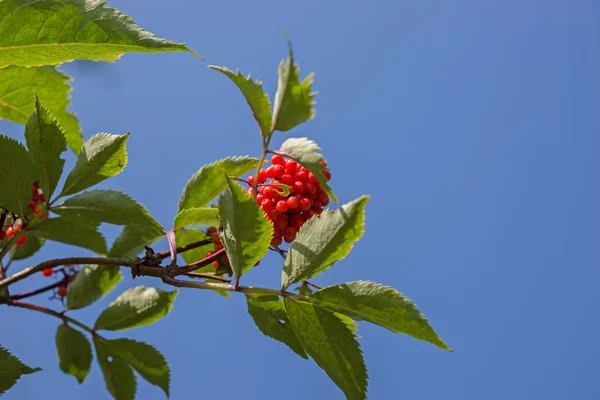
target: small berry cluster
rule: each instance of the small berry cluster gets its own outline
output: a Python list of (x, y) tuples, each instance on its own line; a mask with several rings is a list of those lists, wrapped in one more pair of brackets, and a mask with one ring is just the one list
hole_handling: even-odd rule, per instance
[[(223, 249), (223, 246), (219, 236), (219, 231), (222, 231), (222, 228), (217, 229), (215, 226), (212, 226), (208, 228), (207, 233), (212, 239), (215, 246), (215, 251), (208, 251), (206, 255), (206, 257), (208, 257), (212, 255), (217, 251)], [(218, 260), (216, 260), (212, 262), (212, 266), (216, 269), (218, 269), (220, 264)], [(225, 254), (224, 258), (227, 259), (227, 255)]]
[[(58, 287), (56, 291), (56, 295), (61, 298), (67, 297), (68, 291), (68, 287), (69, 283), (73, 281), (76, 278), (77, 272), (75, 269), (76, 266), (72, 265), (73, 266), (67, 266), (71, 269), (71, 273), (66, 272), (68, 271), (63, 270), (61, 271), (65, 274), (65, 278)], [(52, 277), (54, 274), (59, 272), (60, 270), (55, 271), (53, 268), (49, 268), (42, 270), (43, 277)]]
[[(283, 241), (290, 243), (295, 239), (299, 229), (309, 219), (322, 213), (324, 207), (329, 204), (329, 198), (317, 179), (309, 170), (291, 159), (286, 158), (280, 155), (274, 155), (271, 160), (271, 166), (261, 169), (258, 176), (259, 192), (256, 198), (258, 203), (274, 226), (274, 233), (271, 244), (275, 246), (281, 245)], [(285, 184), (291, 188), (289, 195), (283, 197), (281, 188), (273, 185)], [(325, 169), (319, 172), (324, 175), (327, 182), (331, 177), (331, 173)], [(251, 175), (247, 180), (249, 184), (253, 185), (255, 177)], [(253, 193), (253, 187), (247, 191), (251, 196)], [(326, 167), (326, 162), (322, 160), (321, 164)]]
[[(28, 203), (27, 207), (33, 211), (35, 216), (39, 215), (44, 209), (43, 205), (46, 201), (43, 193), (39, 186), (39, 182), (35, 181), (32, 186), (32, 200)], [(46, 214), (40, 215), (40, 220), (45, 218)]]

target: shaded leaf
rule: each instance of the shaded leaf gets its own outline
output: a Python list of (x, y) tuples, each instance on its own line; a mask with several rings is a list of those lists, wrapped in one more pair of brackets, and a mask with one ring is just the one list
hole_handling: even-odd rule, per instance
[(273, 116), (273, 130), (287, 131), (308, 120), (314, 118), (315, 113), (314, 106), (314, 98), (317, 93), (311, 92), (314, 74), (310, 74), (301, 82), (299, 77), (300, 71), (298, 66), (294, 61), (291, 45), (289, 45), (289, 55), (288, 59), (280, 63), (278, 74), (279, 74), (278, 88), (275, 96)]
[(273, 235), (273, 226), (267, 219), (265, 214), (253, 198), (244, 192), (241, 186), (227, 178), (227, 188), (218, 203), (219, 214), (223, 228), (221, 235), (221, 240), (226, 250), (233, 273), (237, 281), (239, 277), (255, 265), (267, 252)]
[(78, 59), (98, 61), (115, 61), (127, 52), (142, 52), (151, 53), (181, 51), (194, 52), (183, 45), (159, 38), (135, 24), (130, 17), (115, 9), (106, 7), (106, 2), (95, 0), (13, 0), (0, 3), (0, 69), (10, 65), (35, 66), (58, 64)]
[(40, 101), (58, 121), (65, 135), (67, 144), (78, 155), (84, 142), (78, 120), (72, 112), (66, 111), (70, 104), (70, 89), (69, 83), (71, 77), (51, 66), (30, 68), (24, 67), (9, 67), (0, 69), (0, 117), (5, 119), (23, 124), (27, 123), (34, 110), (34, 94), (37, 94)]
[(9, 210), (21, 216), (27, 215), (31, 210), (27, 209), (27, 205), (32, 199), (32, 184), (39, 179), (36, 166), (34, 161), (30, 154), (21, 143), (11, 138), (0, 134), (0, 206)]
[(136, 341), (128, 339), (118, 339), (108, 341), (109, 346), (118, 353), (121, 358), (129, 364), (146, 380), (150, 383), (159, 387), (164, 391), (167, 397), (169, 397), (170, 369), (166, 360), (160, 352), (152, 346), (143, 342)]
[(182, 227), (194, 225), (207, 226), (216, 226), (220, 224), (217, 218), (218, 212), (216, 208), (190, 208), (181, 211), (176, 216), (174, 220), (174, 228), (177, 229)]
[(65, 160), (61, 159), (60, 155), (67, 150), (67, 145), (65, 137), (56, 119), (39, 101), (37, 95), (35, 95), (34, 110), (27, 123), (25, 129), (25, 136), (28, 149), (34, 160), (37, 166), (40, 179), (40, 187), (48, 200), (50, 199), (55, 190), (63, 171)]
[(121, 356), (107, 343), (108, 341), (97, 336), (94, 336), (94, 346), (96, 350), (96, 355), (98, 362), (103, 374), (107, 389), (116, 400), (134, 400), (136, 391), (136, 380), (132, 369), (127, 362), (123, 360)]
[(148, 225), (158, 227), (161, 225), (153, 218), (142, 205), (126, 194), (115, 190), (93, 190), (87, 192), (81, 193), (71, 197), (59, 205), (50, 209), (58, 215), (79, 217), (97, 223), (103, 222), (120, 225)]
[(312, 304), (294, 300), (286, 297), (284, 301), (286, 311), (291, 325), (304, 349), (327, 374), (344, 393), (348, 399), (366, 399), (367, 381), (368, 377), (361, 350), (351, 327), (332, 312)]
[(308, 169), (315, 177), (318, 181), (322, 189), (337, 203), (338, 201), (327, 181), (326, 177), (319, 171), (323, 170), (327, 170), (329, 169), (320, 163), (324, 160), (322, 155), (318, 153), (321, 149), (315, 142), (306, 138), (290, 138), (285, 141), (280, 148), (280, 152), (284, 153), (289, 157), (293, 159)]
[(365, 215), (364, 209), (369, 197), (363, 196), (344, 205), (335, 211), (325, 210), (320, 216), (311, 218), (303, 225), (288, 252), (285, 260), (282, 275), (282, 288), (286, 289), (291, 284), (305, 280), (315, 276), (329, 268), (336, 262), (348, 255), (354, 244), (363, 234)]
[(98, 231), (96, 227), (85, 225), (63, 217), (51, 218), (45, 219), (36, 224), (31, 230), (34, 234), (44, 238), (50, 240), (85, 248), (93, 251), (98, 254), (105, 255), (107, 252), (106, 242), (102, 234)]
[(151, 324), (166, 316), (170, 311), (178, 291), (165, 292), (159, 289), (148, 287), (139, 286), (128, 290), (122, 294), (103, 311), (96, 321), (93, 329), (118, 330), (123, 330)]
[(134, 257), (144, 251), (144, 246), (149, 246), (164, 237), (165, 233), (161, 228), (154, 226), (133, 225), (129, 226), (125, 226), (118, 237), (115, 240), (109, 252), (109, 257), (121, 257), (123, 258)]
[(0, 345), (0, 395), (4, 394), (9, 389), (19, 380), (22, 375), (29, 374), (36, 372), (41, 371), (41, 368), (31, 368), (22, 363), (18, 358), (14, 356), (6, 349)]
[(33, 256), (36, 252), (40, 250), (43, 245), (45, 240), (34, 235), (27, 235), (27, 241), (25, 245), (17, 246), (13, 247), (14, 254), (13, 259), (16, 260), (21, 260)]
[(119, 135), (100, 133), (91, 137), (84, 145), (79, 155), (75, 166), (68, 175), (60, 196), (61, 197), (79, 192), (119, 173), (123, 170), (127, 163), (127, 153), (125, 144), (129, 137), (129, 134)]
[(113, 290), (116, 285), (121, 281), (123, 276), (118, 267), (113, 266), (91, 265), (85, 265), (77, 274), (75, 279), (69, 286), (67, 297), (67, 309), (79, 309), (87, 306), (100, 299)]
[[(206, 232), (195, 228), (188, 228), (184, 229), (181, 229), (176, 232), (176, 243), (177, 247), (196, 242), (201, 241), (208, 238)], [(207, 255), (208, 251), (215, 251), (215, 245), (212, 243), (181, 253), (181, 257), (189, 264), (204, 259)], [(213, 272), (214, 268), (211, 266), (207, 266), (207, 271)]]
[(57, 329), (55, 340), (60, 369), (66, 374), (74, 376), (80, 384), (84, 381), (88, 374), (91, 367), (92, 357), (93, 359), (91, 346), (87, 338), (79, 331), (65, 324), (60, 324)]
[(226, 187), (226, 180), (223, 172), (230, 176), (241, 176), (256, 168), (260, 159), (242, 156), (244, 157), (238, 157), (226, 158), (204, 166), (196, 173), (192, 177), (188, 182), (182, 193), (179, 203), (179, 212), (185, 209), (205, 207), (223, 191)]
[(234, 72), (224, 67), (209, 65), (209, 68), (220, 72), (230, 78), (236, 85), (239, 88), (251, 109), (255, 119), (260, 127), (262, 136), (265, 137), (270, 134), (272, 121), (271, 109), (271, 105), (268, 98), (268, 95), (264, 93), (262, 86), (262, 82), (258, 81), (253, 82), (250, 76), (245, 77), (239, 70)]
[(246, 295), (248, 312), (259, 329), (264, 335), (283, 343), (302, 358), (306, 359), (308, 358), (297, 337), (290, 325), (283, 303), (277, 296), (271, 295)]
[(433, 329), (424, 315), (419, 311), (414, 303), (393, 288), (366, 281), (356, 281), (327, 287), (315, 292), (310, 296), (319, 305), (326, 308), (346, 315), (355, 320), (364, 320), (381, 326), (390, 330), (395, 333), (403, 333), (436, 345), (445, 350), (450, 350)]

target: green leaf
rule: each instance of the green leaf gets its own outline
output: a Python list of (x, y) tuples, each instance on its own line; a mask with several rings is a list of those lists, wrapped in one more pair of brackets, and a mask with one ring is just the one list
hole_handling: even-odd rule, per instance
[(94, 346), (96, 350), (96, 355), (98, 362), (103, 374), (107, 389), (116, 400), (134, 400), (136, 391), (136, 380), (132, 369), (129, 365), (110, 345), (107, 340), (94, 335)]
[(127, 163), (127, 153), (125, 144), (130, 134), (116, 135), (104, 133), (100, 133), (91, 137), (84, 145), (78, 157), (76, 164), (67, 177), (62, 191), (59, 197), (77, 193), (106, 179), (118, 174), (123, 170)]
[(354, 244), (363, 234), (365, 215), (364, 209), (369, 197), (363, 196), (346, 204), (334, 211), (326, 210), (318, 217), (311, 218), (303, 225), (289, 250), (285, 260), (282, 275), (282, 291), (294, 283), (306, 280), (319, 274), (329, 268), (336, 262), (348, 255)]
[(283, 302), (276, 295), (246, 295), (248, 312), (259, 329), (265, 336), (272, 338), (286, 345), (297, 354), (304, 359), (308, 358), (293, 330), (289, 324), (289, 320), (285, 311)]
[(76, 330), (65, 324), (60, 324), (57, 329), (55, 340), (60, 369), (66, 374), (74, 376), (80, 384), (84, 381), (88, 374), (91, 367), (92, 357), (93, 359), (91, 346), (88, 340), (80, 331)]
[(28, 66), (54, 65), (78, 59), (98, 61), (115, 61), (127, 52), (141, 52), (150, 53), (183, 51), (195, 53), (184, 45), (159, 38), (135, 24), (131, 18), (116, 9), (105, 7), (107, 3), (99, 0), (13, 0), (0, 3), (0, 69), (10, 65)]
[(30, 68), (22, 67), (9, 67), (0, 69), (0, 117), (25, 125), (34, 111), (34, 95), (37, 94), (41, 103), (56, 117), (65, 135), (67, 144), (78, 155), (84, 143), (78, 121), (73, 112), (66, 111), (70, 104), (70, 89), (69, 82), (72, 78), (51, 66)]
[(268, 136), (271, 132), (272, 117), (271, 112), (271, 105), (268, 98), (268, 95), (264, 93), (262, 86), (262, 82), (259, 81), (253, 82), (249, 74), (246, 78), (238, 69), (235, 73), (225, 67), (221, 67), (210, 65), (207, 67), (220, 72), (230, 78), (236, 85), (239, 88), (251, 109), (255, 119), (259, 126), (263, 137)]
[(123, 330), (151, 324), (166, 316), (170, 311), (178, 291), (167, 292), (155, 288), (139, 286), (128, 290), (122, 294), (103, 311), (96, 321), (93, 329), (118, 330)]
[(26, 209), (28, 204), (32, 198), (32, 184), (38, 180), (37, 169), (33, 159), (30, 154), (21, 143), (11, 138), (0, 134), (0, 206), (9, 210), (21, 216), (27, 215), (31, 210)]
[(289, 138), (281, 146), (280, 152), (293, 159), (308, 169), (315, 177), (324, 191), (337, 203), (338, 201), (327, 181), (326, 177), (319, 171), (323, 170), (327, 170), (329, 169), (320, 163), (324, 160), (322, 155), (318, 153), (321, 149), (315, 142), (306, 138)]
[(36, 372), (41, 371), (41, 368), (31, 368), (22, 363), (17, 357), (13, 356), (10, 352), (0, 345), (0, 395), (4, 394), (9, 389), (19, 380), (22, 375), (29, 374)]
[(415, 338), (429, 342), (445, 350), (451, 350), (435, 332), (424, 315), (419, 311), (414, 303), (393, 288), (366, 281), (355, 281), (327, 287), (313, 293), (310, 297), (319, 305), (333, 311), (341, 313), (355, 320), (364, 320), (381, 326), (390, 330), (395, 333), (401, 333), (409, 335)]
[[(179, 247), (191, 243), (197, 242), (208, 238), (207, 233), (199, 229), (191, 228), (184, 229), (176, 230), (176, 245)], [(185, 252), (180, 254), (186, 262), (189, 264), (200, 260), (206, 258), (208, 251), (215, 251), (215, 247), (214, 242)], [(214, 272), (214, 267), (211, 271), (212, 265), (206, 267), (206, 271)]]
[(144, 250), (144, 246), (148, 246), (164, 237), (165, 233), (161, 228), (153, 226), (134, 225), (130, 226), (125, 226), (113, 244), (109, 252), (109, 257), (116, 257), (125, 258), (134, 257), (139, 254)]
[(209, 226), (218, 226), (220, 223), (217, 217), (218, 212), (216, 208), (190, 208), (181, 211), (176, 216), (174, 220), (174, 228), (177, 229), (182, 227), (194, 225)]
[(75, 220), (71, 220), (63, 217), (51, 218), (45, 219), (36, 224), (32, 229), (32, 233), (46, 239), (85, 248), (93, 251), (98, 254), (106, 255), (107, 251), (106, 242), (103, 236), (95, 227), (79, 223)]
[(366, 399), (367, 381), (368, 377), (361, 350), (351, 327), (332, 312), (309, 303), (293, 300), (286, 297), (284, 302), (289, 321), (304, 349), (327, 374), (344, 393), (347, 399), (353, 400)]
[(128, 363), (146, 380), (150, 383), (159, 387), (164, 391), (167, 397), (169, 397), (170, 370), (167, 362), (163, 355), (156, 349), (152, 346), (145, 343), (127, 339), (118, 339), (108, 341), (109, 346), (118, 353), (121, 358)]
[(34, 235), (27, 235), (27, 241), (25, 245), (13, 247), (14, 251), (13, 260), (21, 260), (33, 256), (36, 252), (40, 250), (43, 245), (45, 240)]
[(77, 274), (75, 280), (69, 285), (69, 289), (67, 297), (67, 309), (80, 309), (89, 305), (100, 299), (113, 290), (116, 285), (122, 280), (122, 275), (118, 267), (97, 265), (85, 265)]
[(98, 223), (103, 222), (120, 225), (147, 225), (160, 227), (159, 223), (153, 219), (145, 208), (127, 194), (113, 190), (92, 190), (71, 197), (59, 205), (50, 209), (57, 214), (67, 217), (71, 216), (78, 217)]
[(179, 212), (185, 209), (205, 207), (226, 188), (226, 180), (223, 171), (230, 176), (241, 176), (256, 168), (260, 159), (242, 156), (238, 157), (227, 158), (217, 161), (212, 164), (204, 166), (196, 173), (192, 177), (188, 182), (179, 201)]
[(278, 88), (275, 97), (273, 116), (273, 126), (272, 130), (287, 131), (302, 123), (314, 118), (315, 113), (314, 106), (315, 105), (314, 98), (317, 93), (311, 92), (314, 74), (310, 74), (301, 82), (299, 77), (300, 73), (299, 67), (294, 61), (291, 45), (289, 45), (289, 56), (287, 60), (281, 62), (279, 68), (279, 77)]
[(60, 155), (67, 150), (67, 145), (65, 137), (56, 119), (39, 101), (37, 95), (35, 95), (34, 110), (25, 127), (25, 135), (27, 146), (37, 166), (40, 179), (40, 186), (47, 199), (50, 199), (55, 189), (62, 174), (65, 160), (60, 158)]
[(253, 198), (244, 192), (242, 187), (225, 176), (227, 183), (227, 188), (218, 203), (219, 214), (223, 228), (221, 235), (221, 240), (226, 250), (237, 283), (238, 278), (255, 265), (267, 252), (273, 235), (273, 226), (267, 219), (265, 214)]

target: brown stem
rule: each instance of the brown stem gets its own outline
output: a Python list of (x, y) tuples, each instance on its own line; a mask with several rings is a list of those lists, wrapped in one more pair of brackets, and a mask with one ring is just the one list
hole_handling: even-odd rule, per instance
[[(213, 239), (206, 239), (204, 240), (187, 244), (179, 247), (176, 249), (178, 254), (195, 249), (202, 246), (213, 243)], [(170, 255), (170, 250), (165, 251), (154, 254), (156, 258), (161, 260), (169, 257)]]
[(15, 307), (27, 309), (35, 311), (61, 319), (64, 323), (70, 323), (96, 336), (96, 332), (91, 328), (84, 324), (76, 320), (56, 311), (37, 305), (29, 303), (22, 302), (15, 300), (8, 300), (7, 305)]

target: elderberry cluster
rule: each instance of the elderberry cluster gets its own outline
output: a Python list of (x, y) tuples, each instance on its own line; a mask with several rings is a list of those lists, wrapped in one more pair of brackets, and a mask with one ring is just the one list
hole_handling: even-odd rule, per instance
[[(31, 209), (34, 215), (36, 216), (43, 212), (43, 205), (46, 200), (37, 181), (32, 184), (32, 200), (28, 203), (27, 208)], [(14, 223), (17, 219), (14, 214), (9, 225), (0, 227), (0, 240), (3, 240), (8, 237), (10, 239), (14, 237), (21, 229), (22, 225)], [(27, 243), (27, 235), (18, 237), (16, 245), (21, 247)], [(40, 220), (44, 218), (46, 214), (40, 215)]]
[[(313, 173), (292, 159), (286, 158), (280, 155), (274, 155), (271, 160), (271, 166), (260, 170), (257, 178), (259, 190), (256, 198), (258, 203), (274, 226), (274, 233), (271, 244), (275, 246), (281, 245), (283, 241), (290, 243), (295, 239), (298, 231), (307, 220), (322, 213), (324, 207), (329, 204), (329, 197)], [(290, 186), (290, 193), (284, 197), (280, 184)], [(325, 169), (320, 171), (328, 182), (331, 177), (331, 173)], [(249, 184), (253, 185), (255, 177), (251, 175), (247, 180)], [(247, 191), (251, 196), (253, 193), (253, 187)], [(326, 162), (322, 160), (321, 165), (327, 166)]]

